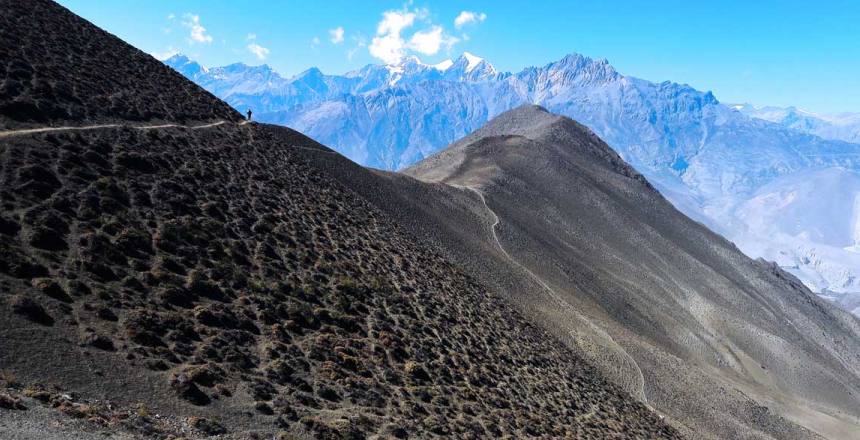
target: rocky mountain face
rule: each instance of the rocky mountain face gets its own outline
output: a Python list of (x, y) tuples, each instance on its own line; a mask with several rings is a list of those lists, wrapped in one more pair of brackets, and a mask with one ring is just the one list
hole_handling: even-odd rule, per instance
[(606, 376), (668, 417), (672, 424), (693, 438), (851, 438), (860, 424), (855, 386), (860, 374), (860, 320), (811, 293), (795, 278), (768, 262), (751, 260), (729, 242), (676, 210), (645, 179), (587, 127), (538, 107), (526, 106), (501, 114), (479, 130), (401, 173), (366, 170), (339, 156), (314, 157), (310, 163), (360, 193), (418, 237), (438, 247), (553, 336), (595, 363)]
[[(797, 176), (830, 169), (860, 170), (860, 147), (839, 136), (822, 136), (822, 131), (806, 130), (754, 117), (744, 110), (721, 104), (713, 94), (672, 82), (655, 83), (619, 74), (608, 62), (573, 54), (541, 67), (530, 67), (516, 73), (498, 72), (486, 61), (466, 53), (452, 62), (429, 66), (412, 57), (390, 66), (371, 65), (344, 75), (324, 75), (315, 68), (290, 79), (279, 77), (262, 82), (244, 77), (222, 77), (211, 73), (194, 76), (201, 68), (180, 55), (166, 61), (238, 109), (253, 108), (264, 121), (294, 127), (363, 165), (395, 171), (428, 157), (446, 145), (473, 132), (496, 115), (523, 104), (540, 104), (553, 113), (568, 116), (588, 126), (649, 180), (679, 209), (734, 241), (752, 256), (775, 260), (819, 292), (824, 289), (850, 295), (860, 291), (860, 268), (846, 263), (857, 257), (852, 250), (859, 246), (853, 234), (844, 235), (835, 247), (815, 240), (813, 231), (789, 232), (774, 226), (764, 231), (746, 223), (744, 209), (761, 188), (786, 176)], [(794, 211), (798, 221), (820, 230), (828, 226), (810, 211)], [(838, 220), (842, 229), (860, 215), (859, 207), (846, 206)], [(242, 73), (269, 68), (241, 66)], [(827, 200), (828, 194), (817, 193), (818, 200)]]
[[(553, 338), (430, 245), (423, 244), (372, 203), (310, 163), (314, 157), (338, 155), (290, 128), (238, 123), (239, 115), (207, 92), (53, 2), (0, 0), (0, 53), (5, 54), (0, 149), (0, 435), (11, 439), (124, 438), (322, 438), (326, 439), (539, 437), (600, 438), (682, 438), (655, 413), (608, 381), (580, 355)], [(115, 112), (99, 104), (122, 95), (126, 110)]]

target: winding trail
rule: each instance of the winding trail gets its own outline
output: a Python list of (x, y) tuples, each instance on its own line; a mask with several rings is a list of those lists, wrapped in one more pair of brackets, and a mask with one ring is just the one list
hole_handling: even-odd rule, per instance
[(325, 150), (316, 148), (300, 146), (298, 145), (291, 145), (290, 148), (300, 149), (317, 152), (327, 154), (331, 154), (338, 155), (339, 153), (335, 151), (331, 150)]
[[(469, 190), (477, 194), (485, 208), (492, 216), (494, 220), (490, 228), (496, 245), (506, 258), (512, 263), (523, 270), (535, 281), (546, 290), (550, 296), (560, 307), (569, 311), (587, 325), (598, 336), (617, 347), (617, 348), (635, 369), (638, 376), (635, 380), (638, 393), (644, 403), (650, 407), (645, 392), (645, 383), (644, 376), (636, 361), (607, 333), (602, 329), (598, 327), (579, 312), (573, 308), (573, 306), (563, 299), (545, 282), (536, 274), (531, 270), (519, 262), (510, 254), (505, 249), (500, 242), (496, 228), (500, 223), (500, 219), (496, 213), (488, 206), (485, 196), (479, 189), (470, 186), (452, 185), (459, 188)], [(568, 327), (571, 337), (576, 338), (576, 332)]]
[[(0, 131), (0, 138), (19, 136), (48, 132), (75, 131), (94, 130), (98, 129), (127, 127), (142, 130), (173, 128), (184, 128), (192, 130), (212, 128), (218, 126), (229, 123), (229, 121), (221, 120), (216, 122), (193, 126), (178, 124), (140, 125), (139, 126), (122, 124), (117, 123), (85, 126), (70, 126), (48, 127), (30, 129), (8, 130), (4, 130)], [(248, 124), (250, 121), (245, 120), (235, 125), (240, 126)]]
[[(0, 130), (0, 138), (12, 137), (51, 132), (80, 131), (125, 127), (140, 130), (149, 130), (171, 128), (182, 128), (192, 130), (207, 129), (231, 123), (225, 120), (221, 120), (215, 122), (192, 126), (172, 123), (155, 125), (131, 125), (116, 123), (85, 126), (69, 126), (47, 127), (29, 129), (7, 130)], [(335, 151), (327, 150), (296, 145), (290, 145), (291, 148), (307, 150), (327, 154), (339, 154)], [(248, 124), (252, 121), (244, 120), (234, 124), (237, 126), (243, 126)], [(254, 137), (250, 134), (252, 142)]]

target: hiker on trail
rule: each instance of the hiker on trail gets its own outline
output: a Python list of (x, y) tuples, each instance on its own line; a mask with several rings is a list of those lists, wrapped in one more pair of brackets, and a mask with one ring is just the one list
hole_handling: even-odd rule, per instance
[(252, 113), (251, 109), (248, 109), (247, 112), (247, 120), (250, 121), (252, 117)]

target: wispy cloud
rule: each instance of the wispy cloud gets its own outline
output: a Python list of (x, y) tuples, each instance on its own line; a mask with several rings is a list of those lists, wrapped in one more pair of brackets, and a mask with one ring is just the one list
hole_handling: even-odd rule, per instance
[(254, 33), (250, 33), (246, 35), (246, 40), (250, 42), (246, 47), (248, 51), (255, 55), (259, 60), (265, 60), (270, 52), (270, 50), (256, 43), (257, 35)]
[(339, 44), (344, 42), (344, 28), (340, 26), (329, 30), (330, 40), (332, 44)]
[(455, 18), (454, 23), (455, 28), (459, 29), (468, 24), (472, 23), (476, 23), (483, 22), (487, 17), (486, 13), (481, 12), (481, 13), (469, 11), (464, 10)]
[(188, 13), (184, 14), (183, 26), (190, 30), (188, 42), (191, 44), (200, 43), (210, 44), (213, 40), (213, 36), (206, 34), (206, 28), (201, 24), (199, 15)]
[(417, 52), (427, 55), (432, 55), (437, 54), (442, 45), (449, 49), (460, 40), (455, 37), (445, 35), (443, 29), (439, 26), (434, 26), (427, 30), (417, 32), (413, 34), (409, 42), (409, 48)]
[(247, 45), (247, 49), (253, 54), (260, 60), (265, 60), (270, 52), (270, 50), (254, 42)]
[(352, 61), (352, 59), (359, 49), (363, 48), (367, 46), (366, 38), (359, 33), (350, 37), (355, 44), (353, 48), (347, 51), (347, 59)]
[(166, 35), (171, 34), (173, 30), (173, 27), (172, 27), (175, 22), (176, 15), (173, 13), (169, 13), (166, 17), (166, 19), (168, 23), (166, 27), (162, 28), (163, 33)]
[(319, 37), (316, 36), (312, 38), (311, 43), (311, 48), (315, 48), (314, 49), (320, 45), (321, 41)]
[(401, 36), (402, 29), (412, 26), (415, 20), (416, 14), (412, 12), (390, 11), (383, 12), (383, 18), (379, 23), (377, 27), (377, 35), (373, 38), (369, 47), (369, 51), (370, 55), (387, 63), (394, 63), (404, 56), (406, 43)]

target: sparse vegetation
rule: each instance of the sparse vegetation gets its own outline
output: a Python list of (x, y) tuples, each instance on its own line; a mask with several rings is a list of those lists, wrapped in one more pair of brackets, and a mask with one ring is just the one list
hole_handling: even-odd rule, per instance
[[(122, 401), (138, 401), (144, 388), (153, 408), (171, 408), (181, 413), (157, 417), (145, 406), (115, 411), (96, 401), (36, 389), (30, 394), (72, 418), (118, 421), (116, 425), (151, 435), (180, 435), (160, 425), (162, 419), (181, 420), (194, 438), (234, 432), (234, 426), (291, 433), (299, 438), (361, 438), (377, 435), (485, 437), (559, 436), (568, 430), (581, 437), (629, 434), (670, 438), (678, 435), (630, 397), (602, 380), (593, 370), (468, 278), (461, 270), (399, 229), (379, 210), (307, 162), (291, 145), (314, 145), (311, 140), (289, 129), (269, 126), (228, 124), (203, 130), (110, 128), (13, 137), (0, 142), (0, 174), (3, 214), (20, 227), (6, 227), (0, 246), (0, 281), (3, 285), (2, 328), (40, 328), (37, 339), (25, 334), (3, 339), (13, 353), (38, 352), (39, 356), (3, 357), (1, 367), (35, 376), (47, 364), (62, 365), (62, 374), (44, 379), (73, 382), (82, 394), (123, 393)], [(114, 118), (151, 121), (160, 118), (230, 119), (233, 111), (156, 63), (48, 1), (0, 2), (10, 13), (0, 15), (0, 53), (11, 53), (23, 76), (61, 72), (55, 81), (75, 81), (71, 96), (51, 102), (48, 91), (21, 85), (15, 97), (29, 110), (23, 113), (0, 107), (0, 123), (21, 124), (59, 120), (93, 123)], [(579, 424), (574, 419), (579, 407), (595, 402), (607, 409), (595, 423)], [(34, 29), (51, 29), (51, 45), (29, 33)], [(109, 376), (111, 386), (100, 386), (100, 375)], [(525, 419), (522, 414), (539, 414), (539, 420)]]
[(18, 381), (17, 377), (14, 373), (7, 370), (0, 370), (0, 388), (18, 388), (22, 385)]

